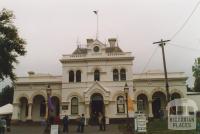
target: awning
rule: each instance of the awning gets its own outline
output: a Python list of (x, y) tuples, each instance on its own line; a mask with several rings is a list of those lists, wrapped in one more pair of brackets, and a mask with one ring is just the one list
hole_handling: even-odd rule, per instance
[(11, 104), (7, 104), (1, 107), (0, 108), (0, 115), (11, 114), (13, 113), (13, 105)]

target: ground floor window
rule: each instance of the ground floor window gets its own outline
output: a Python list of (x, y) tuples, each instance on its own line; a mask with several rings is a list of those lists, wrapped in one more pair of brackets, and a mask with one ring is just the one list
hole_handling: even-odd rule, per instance
[(124, 97), (123, 96), (119, 96), (117, 99), (117, 112), (120, 113), (125, 113), (124, 99)]
[(78, 114), (78, 98), (77, 97), (73, 97), (71, 100), (71, 114)]

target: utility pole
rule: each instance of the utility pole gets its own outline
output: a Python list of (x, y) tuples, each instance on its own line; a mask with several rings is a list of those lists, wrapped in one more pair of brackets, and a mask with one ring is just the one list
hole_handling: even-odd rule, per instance
[(162, 48), (162, 52), (163, 62), (164, 67), (165, 81), (166, 88), (167, 98), (167, 102), (171, 101), (170, 100), (169, 86), (168, 81), (167, 70), (166, 66), (165, 53), (164, 49), (165, 43), (171, 41), (169, 40), (164, 40), (160, 39), (162, 40), (158, 42), (153, 42), (153, 44), (157, 44)]

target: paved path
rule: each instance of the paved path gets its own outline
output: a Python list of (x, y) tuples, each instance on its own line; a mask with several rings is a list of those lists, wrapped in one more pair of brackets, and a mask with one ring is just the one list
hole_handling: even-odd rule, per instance
[[(43, 134), (44, 128), (45, 127), (37, 126), (31, 126), (21, 125), (19, 126), (12, 126), (11, 128), (11, 132), (5, 134)], [(98, 126), (87, 126), (86, 125), (84, 134), (121, 134), (118, 129), (118, 125), (107, 125), (107, 130), (105, 131), (100, 131), (98, 130)], [(76, 126), (69, 126), (69, 134), (77, 134), (76, 130)]]

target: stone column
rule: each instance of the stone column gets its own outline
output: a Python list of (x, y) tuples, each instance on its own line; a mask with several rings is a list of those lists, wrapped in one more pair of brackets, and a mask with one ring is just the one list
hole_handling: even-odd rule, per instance
[(49, 102), (45, 101), (46, 107), (46, 112), (45, 117), (47, 120), (48, 117), (48, 113), (49, 115), (48, 111), (49, 113), (48, 108), (48, 103)]
[(20, 104), (18, 103), (14, 103), (13, 105), (13, 109), (12, 120), (15, 121), (20, 120)]
[(152, 100), (151, 100), (148, 102), (149, 106), (149, 117), (153, 117), (152, 108)]
[(133, 112), (138, 111), (137, 106), (137, 101), (135, 100), (133, 100), (133, 103), (134, 107), (133, 105), (134, 110), (135, 111)]
[(105, 109), (104, 113), (105, 111), (106, 123), (107, 124), (109, 124), (109, 112), (108, 103), (106, 103), (105, 105), (104, 103)]
[(85, 104), (85, 116), (86, 120), (85, 124), (88, 125), (88, 123), (90, 115), (88, 114), (90, 114), (89, 111), (89, 104)]
[(28, 106), (28, 115), (27, 120), (32, 120), (32, 103), (29, 103)]

